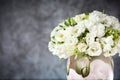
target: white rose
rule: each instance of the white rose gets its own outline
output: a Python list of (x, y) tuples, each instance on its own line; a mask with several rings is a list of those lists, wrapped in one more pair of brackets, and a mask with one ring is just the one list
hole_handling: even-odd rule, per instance
[(91, 43), (87, 51), (87, 53), (91, 56), (99, 56), (102, 52), (102, 50), (99, 42), (94, 42), (92, 43)]
[(95, 27), (97, 27), (97, 37), (101, 37), (104, 36), (105, 32), (105, 26), (103, 24), (99, 24)]
[(112, 46), (114, 43), (113, 39), (113, 35), (110, 35), (112, 36), (108, 36), (107, 38), (101, 38), (101, 39), (105, 45), (107, 44)]
[(94, 14), (90, 14), (89, 19), (91, 21), (94, 23), (100, 22), (98, 21), (100, 20), (98, 16)]
[(101, 40), (103, 44), (104, 48), (103, 46), (103, 53), (105, 57), (107, 57), (112, 56), (116, 54), (118, 50), (117, 47), (112, 48), (112, 46), (115, 46), (114, 43), (112, 34), (111, 36), (109, 36), (106, 38), (101, 38)]
[(75, 22), (79, 23), (86, 15), (84, 14), (79, 14), (81, 15), (76, 15), (74, 18)]
[(111, 51), (112, 48), (111, 45), (107, 44), (105, 44), (103, 50), (103, 52), (107, 52)]
[(55, 44), (54, 44), (51, 42), (49, 42), (48, 46), (50, 51), (54, 52), (52, 51), (54, 51)]
[(112, 50), (104, 52), (104, 54), (102, 54), (106, 57), (114, 56), (117, 52), (118, 51), (117, 47), (112, 48), (110, 49)]
[(57, 57), (62, 58), (66, 59), (74, 54), (74, 49), (75, 51), (76, 46), (72, 44), (67, 44), (63, 43), (65, 44), (55, 46), (55, 50), (54, 50), (53, 54), (59, 56)]
[(120, 24), (118, 19), (112, 16), (106, 16), (105, 18), (105, 22), (107, 26), (108, 27), (112, 26), (111, 25), (115, 27), (116, 28), (120, 28)]
[(84, 43), (79, 43), (77, 47), (80, 52), (85, 52), (87, 48), (87, 45)]
[(81, 33), (85, 31), (85, 27), (83, 23), (78, 23), (77, 25), (73, 27), (72, 31), (72, 35), (76, 37), (80, 35)]
[(93, 12), (89, 14), (89, 20), (93, 22), (94, 23), (96, 23), (101, 22), (101, 21), (103, 17), (105, 15), (98, 11), (93, 11)]
[(107, 57), (115, 55), (117, 52), (118, 51), (116, 47), (112, 48), (113, 44), (113, 41), (109, 38), (111, 37), (107, 38), (104, 40), (106, 42), (103, 42), (104, 47), (103, 48), (103, 53), (105, 57)]
[(70, 44), (75, 44), (73, 45), (77, 44), (78, 40), (76, 36), (77, 34), (78, 33), (73, 33), (74, 27), (68, 27), (65, 31), (64, 35), (65, 33), (65, 43)]
[(95, 25), (90, 28), (89, 29), (90, 33), (94, 34), (96, 37), (100, 37), (104, 36), (105, 32), (105, 26), (103, 24), (99, 23), (100, 24)]
[(72, 36), (68, 36), (67, 38), (66, 36), (65, 43), (75, 45), (78, 43), (78, 39), (76, 37)]
[(95, 35), (93, 34), (88, 33), (85, 38), (88, 45), (94, 42), (95, 40)]
[(92, 23), (94, 22), (88, 20), (84, 20), (84, 23), (87, 28), (88, 28), (89, 32), (90, 30), (94, 25), (96, 23)]
[(55, 40), (60, 41), (64, 41), (65, 39), (65, 31), (64, 30), (60, 30), (56, 32), (55, 36)]
[(71, 38), (69, 37), (74, 36), (73, 33), (73, 31), (74, 27), (67, 27), (64, 33), (64, 34), (66, 38)]

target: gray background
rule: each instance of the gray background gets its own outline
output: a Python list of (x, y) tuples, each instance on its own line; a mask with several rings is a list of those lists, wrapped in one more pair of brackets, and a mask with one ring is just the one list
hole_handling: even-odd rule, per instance
[[(120, 19), (120, 10), (119, 5), (120, 7), (120, 1), (114, 0), (64, 0), (0, 0), (0, 79), (66, 79), (66, 60), (59, 60), (58, 57), (54, 56), (48, 51), (48, 47), (47, 46), (50, 39), (49, 40), (50, 33), (55, 26), (64, 19), (65, 19), (84, 12), (90, 12), (94, 10), (101, 10), (99, 11), (105, 10), (106, 13), (115, 16)], [(114, 58), (115, 67), (114, 72), (114, 78), (116, 79), (120, 79), (120, 58), (116, 55)]]

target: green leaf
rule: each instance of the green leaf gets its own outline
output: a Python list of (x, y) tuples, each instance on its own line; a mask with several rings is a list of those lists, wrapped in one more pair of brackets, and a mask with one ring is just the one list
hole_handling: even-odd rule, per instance
[(83, 33), (80, 33), (82, 34), (77, 37), (77, 38), (79, 42), (87, 43), (86, 42), (85, 38), (87, 34), (88, 32), (89, 34), (89, 29), (88, 31), (87, 27)]
[(67, 23), (69, 22), (65, 20), (64, 23), (67, 27), (68, 26), (71, 24)]
[(74, 26), (78, 23), (75, 22), (73, 18), (69, 18), (69, 21), (71, 26)]
[(120, 32), (120, 30), (118, 29), (116, 29), (112, 26), (108, 27), (105, 28), (105, 33), (104, 37), (107, 37), (113, 35), (113, 39), (114, 41), (118, 41), (120, 37), (119, 38)]
[(81, 52), (77, 49), (74, 50), (74, 55), (76, 55), (80, 53)]
[(77, 24), (73, 18), (67, 18), (69, 19), (64, 21), (65, 26), (73, 26), (77, 25)]
[(86, 10), (85, 15), (89, 15), (89, 11), (88, 13)]
[(113, 48), (116, 46), (114, 45), (110, 46)]
[(51, 39), (51, 41), (54, 41), (55, 40), (55, 36), (52, 36)]
[(64, 42), (62, 40), (61, 42), (57, 42), (57, 44), (63, 44)]
[(100, 45), (103, 50), (104, 46), (100, 41)]
[(89, 75), (90, 71), (90, 63), (88, 66), (81, 69), (81, 73), (83, 77), (85, 77)]
[(86, 16), (81, 19), (84, 20), (85, 20), (89, 18), (89, 13), (87, 12), (84, 13), (85, 15)]
[(81, 66), (80, 66), (78, 61), (77, 60), (75, 65), (76, 69), (76, 72), (79, 74), (81, 74)]
[(59, 25), (60, 28), (64, 30), (65, 30), (65, 26), (61, 25)]

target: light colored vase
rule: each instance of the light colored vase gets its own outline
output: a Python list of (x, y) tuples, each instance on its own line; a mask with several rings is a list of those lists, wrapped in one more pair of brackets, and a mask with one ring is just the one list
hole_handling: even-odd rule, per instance
[[(87, 80), (91, 79), (94, 80), (92, 79), (96, 80), (100, 79), (98, 80), (104, 80), (102, 79), (107, 80), (113, 80), (113, 72), (114, 68), (113, 59), (111, 57), (107, 57), (101, 56), (95, 58), (90, 61), (89, 70), (90, 68), (89, 74), (87, 76), (83, 77), (83, 75), (79, 74), (79, 73), (76, 68), (76, 63), (78, 59), (77, 59), (73, 56), (68, 59), (67, 68), (67, 79), (70, 80), (79, 80), (77, 79), (82, 80), (86, 80), (87, 78)], [(86, 59), (84, 60), (83, 58), (82, 60), (80, 59), (79, 63), (83, 65), (87, 63)]]

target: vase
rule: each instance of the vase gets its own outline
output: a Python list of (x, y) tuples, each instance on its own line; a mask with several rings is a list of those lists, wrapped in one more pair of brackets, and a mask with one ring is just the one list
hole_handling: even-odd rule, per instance
[[(73, 56), (68, 59), (67, 66), (67, 79), (70, 80), (87, 80), (85, 79), (90, 80), (90, 79), (95, 80), (104, 80), (102, 79), (107, 80), (113, 80), (113, 74), (114, 66), (112, 57), (105, 57), (101, 55), (101, 56), (93, 58), (92, 60), (88, 60), (87, 58), (83, 58), (78, 60), (75, 56)], [(79, 68), (78, 69), (76, 68), (79, 67), (79, 66), (80, 63), (80, 68), (82, 66), (83, 68), (79, 70)], [(76, 63), (78, 64), (77, 67), (76, 67)], [(81, 75), (82, 70), (83, 72)]]

